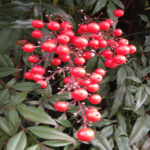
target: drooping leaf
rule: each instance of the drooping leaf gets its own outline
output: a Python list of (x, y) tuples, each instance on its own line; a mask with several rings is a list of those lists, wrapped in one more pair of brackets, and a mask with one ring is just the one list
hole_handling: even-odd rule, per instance
[(40, 150), (40, 148), (38, 144), (36, 145), (34, 145), (27, 148), (26, 150)]
[(7, 102), (9, 98), (10, 93), (8, 89), (4, 89), (6, 90), (1, 90), (0, 93), (0, 103), (3, 104), (7, 103)]
[(118, 71), (117, 74), (117, 85), (119, 86), (123, 84), (124, 84), (124, 82), (126, 78), (127, 74), (125, 69), (123, 65)]
[(124, 6), (122, 2), (120, 1), (122, 0), (112, 0), (113, 2), (114, 3), (121, 8), (124, 9)]
[(35, 107), (24, 105), (26, 104), (18, 104), (17, 109), (25, 119), (35, 122), (40, 123), (55, 125), (57, 125), (57, 124), (47, 113), (40, 109)]
[(26, 136), (24, 132), (25, 131), (22, 131), (12, 137), (9, 141), (7, 146), (7, 150), (24, 150), (26, 146), (27, 142)]
[(107, 13), (110, 18), (112, 18), (114, 16), (113, 13), (116, 8), (116, 6), (111, 2), (113, 1), (109, 1), (108, 5), (107, 6)]
[(135, 82), (139, 83), (143, 82), (137, 77), (133, 76), (131, 77), (127, 77), (125, 78), (130, 79)]
[(3, 67), (14, 67), (14, 65), (10, 57), (6, 54), (1, 54), (0, 57), (0, 66)]

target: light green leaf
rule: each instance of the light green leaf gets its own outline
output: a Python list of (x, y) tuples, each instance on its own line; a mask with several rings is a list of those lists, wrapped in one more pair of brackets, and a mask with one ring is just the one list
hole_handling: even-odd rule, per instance
[(101, 131), (102, 135), (104, 135), (106, 138), (111, 136), (113, 133), (113, 126), (111, 125), (109, 126), (104, 127)]
[(55, 125), (57, 125), (57, 124), (47, 113), (40, 109), (35, 107), (29, 106), (22, 104), (18, 104), (17, 109), (25, 119), (35, 122), (40, 123)]
[(39, 145), (34, 145), (29, 147), (25, 150), (40, 150), (40, 149)]
[(7, 150), (24, 150), (26, 146), (27, 142), (26, 136), (24, 132), (22, 131), (20, 132), (14, 136), (10, 139), (7, 146)]

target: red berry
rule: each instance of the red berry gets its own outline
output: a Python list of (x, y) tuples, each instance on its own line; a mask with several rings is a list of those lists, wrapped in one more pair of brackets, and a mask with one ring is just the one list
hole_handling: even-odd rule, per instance
[(35, 82), (41, 85), (41, 88), (46, 88), (47, 86), (47, 82), (43, 80), (38, 80), (40, 81)]
[(94, 73), (93, 72), (90, 76), (90, 80), (94, 83), (98, 83), (102, 82), (103, 78), (100, 74)]
[(81, 48), (81, 49), (85, 48), (88, 44), (88, 40), (86, 38), (82, 37), (76, 37), (74, 40), (74, 44), (77, 48)]
[(117, 64), (125, 64), (127, 60), (125, 56), (121, 55), (117, 55), (113, 57), (113, 62)]
[(24, 74), (24, 78), (28, 80), (31, 80), (33, 78), (33, 74), (31, 72), (27, 72)]
[(56, 44), (56, 40), (54, 39), (49, 39), (46, 41)]
[(104, 63), (107, 68), (114, 68), (118, 66), (116, 63), (114, 63), (112, 58), (108, 58), (107, 61), (106, 59)]
[(77, 88), (79, 89), (76, 89), (72, 92), (72, 96), (75, 100), (80, 101), (82, 101), (88, 98), (88, 93), (85, 89), (81, 88)]
[(124, 45), (117, 47), (115, 50), (116, 53), (120, 55), (128, 55), (130, 51), (130, 48), (128, 46)]
[(103, 21), (99, 23), (99, 26), (101, 30), (107, 30), (105, 31), (109, 30), (110, 26), (110, 25), (107, 21)]
[(59, 59), (63, 62), (67, 62), (71, 59), (70, 55), (66, 54), (62, 55), (59, 55)]
[(92, 104), (98, 104), (102, 101), (102, 97), (101, 96), (97, 94), (94, 94), (89, 97), (89, 102)]
[(95, 83), (91, 83), (87, 86), (87, 90), (92, 93), (94, 93), (98, 91), (99, 89), (99, 85)]
[(102, 77), (105, 76), (106, 72), (105, 70), (101, 68), (97, 68), (94, 72), (101, 75)]
[(41, 66), (34, 66), (31, 70), (31, 71), (33, 74), (37, 74), (44, 75), (46, 71), (45, 68), (44, 68)]
[(47, 25), (47, 28), (53, 31), (56, 31), (60, 29), (60, 24), (58, 22), (54, 21), (50, 21)]
[(118, 43), (120, 45), (128, 45), (129, 43), (130, 42), (126, 39), (123, 38), (119, 40)]
[(91, 48), (95, 49), (98, 49), (99, 47), (99, 41), (97, 40), (92, 40), (91, 41), (90, 40), (88, 44)]
[(65, 84), (68, 84), (70, 82), (71, 78), (72, 77), (65, 77), (63, 80)]
[(30, 53), (34, 51), (34, 45), (29, 43), (30, 44), (26, 44), (23, 46), (23, 50), (28, 53)]
[(100, 29), (99, 25), (96, 23), (89, 23), (87, 26), (87, 28), (88, 32), (93, 33), (93, 34), (98, 32)]
[(34, 55), (30, 55), (28, 58), (28, 61), (31, 63), (37, 63), (39, 59), (38, 57)]
[(81, 32), (82, 33), (88, 32), (87, 31), (87, 25), (85, 24), (81, 24), (79, 27), (79, 29)]
[(94, 139), (95, 135), (94, 131), (90, 128), (84, 128), (80, 129), (77, 133), (77, 137), (80, 141), (84, 141), (88, 142)]
[(84, 56), (82, 56), (86, 59), (89, 59), (93, 57), (91, 52), (89, 51), (85, 52), (84, 51)]
[(61, 64), (61, 60), (58, 58), (53, 58), (51, 61), (52, 64), (56, 66), (59, 66)]
[(34, 30), (32, 33), (32, 37), (35, 38), (41, 38), (43, 34), (43, 32), (39, 30)]
[(60, 112), (64, 112), (68, 110), (68, 103), (67, 103), (63, 101), (59, 101), (57, 102), (56, 102), (54, 106), (55, 110), (59, 111)]
[(115, 29), (113, 33), (115, 36), (121, 36), (123, 33), (121, 29)]
[(101, 48), (105, 48), (108, 44), (106, 40), (101, 39), (100, 41), (99, 39), (99, 45)]
[(68, 36), (70, 39), (74, 37), (74, 35), (75, 35), (73, 31), (71, 30), (64, 29), (63, 31), (62, 29), (60, 33)]
[(130, 49), (129, 54), (131, 54), (135, 53), (137, 49), (136, 48), (134, 45), (128, 45), (128, 46)]
[(42, 43), (41, 47), (43, 51), (47, 52), (51, 52), (55, 51), (56, 47), (56, 46), (57, 45), (52, 42), (47, 41), (43, 43)]
[(114, 16), (118, 17), (122, 17), (124, 15), (124, 11), (121, 9), (116, 9), (114, 12)]
[(86, 113), (86, 118), (90, 121), (95, 122), (99, 121), (102, 117), (100, 113), (95, 111), (91, 111), (91, 112)]
[(77, 57), (74, 59), (74, 63), (77, 65), (83, 65), (85, 63), (85, 59), (82, 57)]
[(44, 24), (41, 20), (33, 20), (32, 23), (32, 27), (36, 28), (40, 29), (38, 28), (43, 28)]
[(80, 67), (74, 67), (73, 69), (72, 67), (71, 74), (75, 77), (79, 77), (80, 78), (85, 76), (86, 74), (86, 72), (84, 68)]
[(114, 22), (112, 19), (107, 19), (106, 22), (107, 22), (111, 25), (109, 26), (113, 26)]
[(59, 45), (56, 49), (56, 52), (58, 55), (62, 55), (69, 54), (70, 50), (68, 46), (63, 45)]
[(67, 35), (63, 34), (61, 34), (56, 37), (58, 38), (56, 38), (58, 43), (63, 44), (67, 44), (70, 40), (70, 39)]
[(80, 85), (84, 87), (87, 87), (91, 82), (91, 80), (89, 79), (84, 79), (80, 81)]
[(94, 112), (92, 111), (97, 112), (99, 111), (94, 107), (90, 107), (85, 111), (85, 115), (86, 114), (90, 112)]
[(38, 81), (43, 79), (43, 76), (39, 74), (33, 74), (33, 79), (34, 81)]
[(62, 29), (66, 29), (71, 30), (72, 28), (72, 26), (69, 22), (65, 21), (63, 22), (62, 22), (60, 26), (61, 26)]
[(110, 50), (105, 50), (101, 53), (104, 58), (111, 58), (113, 56), (113, 52)]

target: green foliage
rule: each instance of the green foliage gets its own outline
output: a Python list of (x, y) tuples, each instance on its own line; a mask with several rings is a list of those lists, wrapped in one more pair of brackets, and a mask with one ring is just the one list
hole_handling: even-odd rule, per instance
[[(150, 23), (150, 5), (148, 0), (143, 3), (132, 1), (126, 4), (125, 0), (51, 0), (33, 0), (19, 1), (1, 0), (0, 3), (0, 85), (0, 150), (4, 149), (11, 150), (31, 150), (50, 149), (57, 150), (61, 149), (66, 150), (81, 150), (79, 149), (89, 150), (150, 150), (149, 142), (150, 120), (150, 80), (150, 53), (150, 35), (149, 31)], [(90, 143), (84, 143), (76, 140), (76, 130), (79, 126), (72, 114), (77, 111), (76, 107), (71, 105), (67, 114), (61, 114), (54, 111), (53, 104), (59, 100), (68, 100), (68, 93), (57, 94), (56, 86), (62, 86), (57, 82), (53, 82), (44, 90), (39, 89), (39, 85), (32, 82), (28, 82), (23, 79), (23, 75), (27, 68), (28, 64), (24, 61), (27, 56), (21, 49), (25, 40), (34, 41), (30, 35), (32, 30), (31, 23), (33, 19), (47, 20), (45, 15), (53, 15), (52, 18), (54, 18), (58, 15), (72, 23), (80, 23), (84, 15), (81, 11), (82, 9), (87, 16), (98, 17), (103, 10), (102, 18), (112, 17), (115, 8), (125, 8), (126, 12), (126, 17), (121, 19), (117, 27), (124, 29), (124, 37), (128, 39), (137, 46), (137, 53), (130, 56), (126, 65), (119, 66), (115, 69), (107, 69), (107, 74), (102, 83), (98, 92), (103, 98), (102, 104), (97, 107), (101, 110), (103, 118), (98, 122), (92, 124), (96, 132), (96, 138)], [(97, 67), (105, 68), (102, 57), (95, 56), (87, 62), (87, 71), (91, 72)], [(137, 13), (133, 12), (136, 7)]]

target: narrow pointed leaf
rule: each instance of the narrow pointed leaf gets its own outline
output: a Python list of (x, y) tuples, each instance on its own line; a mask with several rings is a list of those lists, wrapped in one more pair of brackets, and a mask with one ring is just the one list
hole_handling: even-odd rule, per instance
[(39, 145), (34, 145), (29, 147), (25, 150), (40, 150), (40, 149)]

